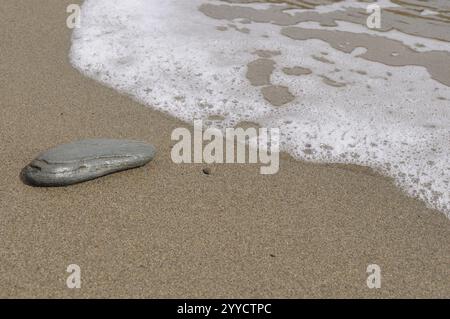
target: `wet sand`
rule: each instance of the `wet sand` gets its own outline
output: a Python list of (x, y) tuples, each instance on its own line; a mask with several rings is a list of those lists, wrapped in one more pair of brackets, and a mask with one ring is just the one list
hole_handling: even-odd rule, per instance
[[(404, 195), (390, 180), (365, 168), (339, 165), (319, 165), (295, 161), (287, 155), (282, 156), (279, 174), (261, 177), (258, 165), (174, 165), (170, 158), (172, 129), (187, 125), (164, 114), (153, 111), (83, 76), (71, 67), (68, 58), (71, 30), (66, 28), (66, 6), (74, 1), (51, 0), (36, 2), (17, 0), (4, 2), (0, 17), (1, 60), (0, 95), (0, 149), (2, 160), (0, 179), (0, 297), (144, 297), (148, 298), (245, 297), (360, 297), (450, 297), (450, 223), (444, 214), (426, 208), (423, 203)], [(19, 172), (39, 151), (58, 144), (88, 137), (130, 138), (152, 142), (158, 149), (158, 157), (149, 166), (66, 188), (49, 189), (28, 187), (19, 180)], [(66, 266), (78, 263), (82, 272), (82, 288), (71, 290), (66, 287)], [(379, 264), (382, 272), (382, 288), (370, 290), (366, 285), (366, 269), (369, 264)], [(208, 176), (201, 171), (204, 167), (211, 168)]]

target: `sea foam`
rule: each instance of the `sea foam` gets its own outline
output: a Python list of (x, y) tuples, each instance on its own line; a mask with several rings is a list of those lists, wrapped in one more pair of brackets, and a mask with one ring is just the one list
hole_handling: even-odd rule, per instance
[[(432, 78), (426, 68), (421, 66), (392, 66), (362, 58), (365, 48), (357, 48), (349, 53), (332, 48), (329, 43), (319, 39), (295, 40), (282, 34), (283, 25), (267, 22), (250, 22), (246, 19), (223, 20), (207, 16), (198, 8), (206, 4), (263, 10), (275, 6), (261, 3), (240, 5), (222, 1), (192, 0), (86, 0), (82, 7), (81, 28), (74, 30), (70, 55), (73, 65), (84, 74), (133, 97), (152, 108), (161, 110), (190, 123), (195, 119), (203, 119), (210, 125), (222, 128), (233, 126), (242, 121), (255, 122), (265, 127), (278, 127), (281, 131), (280, 148), (298, 159), (319, 162), (348, 163), (369, 166), (395, 179), (396, 183), (409, 194), (426, 202), (429, 207), (439, 209), (450, 217), (450, 88)], [(263, 97), (261, 87), (252, 85), (246, 76), (249, 63), (258, 59), (257, 50), (276, 52), (271, 58), (275, 68), (270, 77), (270, 84), (287, 88), (296, 99), (281, 106), (275, 106)], [(297, 66), (309, 69), (312, 74), (295, 76), (282, 71)], [(428, 38), (425, 43), (432, 49), (439, 47), (439, 42)], [(338, 4), (334, 4), (327, 10), (326, 6), (316, 8), (317, 12), (333, 11)], [(402, 33), (395, 30), (388, 35), (401, 41)], [(345, 1), (346, 6), (361, 6), (360, 2)], [(403, 43), (411, 43), (412, 36), (405, 35)], [(353, 25), (340, 23), (350, 32)], [(213, 116), (224, 120), (207, 121)], [(362, 33), (361, 28), (355, 28), (355, 33)]]

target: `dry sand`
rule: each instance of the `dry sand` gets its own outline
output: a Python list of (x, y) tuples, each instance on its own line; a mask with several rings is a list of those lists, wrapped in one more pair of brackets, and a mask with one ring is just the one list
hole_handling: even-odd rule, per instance
[[(134, 102), (129, 98), (84, 77), (71, 67), (68, 58), (71, 30), (66, 28), (66, 6), (74, 0), (50, 0), (44, 1), (4, 0), (0, 14), (0, 104), (2, 112), (0, 119), (0, 149), (2, 161), (0, 180), (0, 297), (363, 297), (450, 297), (450, 221), (441, 213), (426, 208), (423, 203), (407, 197), (388, 179), (357, 166), (302, 164), (283, 154), (278, 175), (259, 176), (259, 165), (211, 165), (211, 175), (202, 174), (203, 165), (174, 165), (170, 158), (170, 131), (185, 124)], [(18, 177), (20, 170), (41, 150), (64, 142), (88, 137), (134, 138), (154, 143), (159, 151), (158, 157), (148, 166), (67, 188), (47, 189), (26, 187)], [(382, 272), (382, 289), (372, 290), (366, 286), (366, 266), (373, 263), (380, 265)], [(71, 290), (66, 287), (66, 267), (72, 263), (80, 265), (82, 272), (82, 288)]]

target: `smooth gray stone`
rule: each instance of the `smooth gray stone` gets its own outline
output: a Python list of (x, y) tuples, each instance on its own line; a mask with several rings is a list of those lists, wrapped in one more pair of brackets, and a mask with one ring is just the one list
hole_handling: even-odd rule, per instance
[(88, 139), (58, 146), (42, 153), (23, 169), (21, 175), (23, 181), (27, 184), (34, 186), (65, 186), (90, 180), (109, 174), (142, 166), (146, 164), (153, 159), (156, 153), (155, 148), (151, 145), (140, 141), (109, 139)]

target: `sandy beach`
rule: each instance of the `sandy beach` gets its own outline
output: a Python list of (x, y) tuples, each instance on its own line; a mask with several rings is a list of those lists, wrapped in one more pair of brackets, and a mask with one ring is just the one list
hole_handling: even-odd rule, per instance
[[(172, 129), (189, 125), (160, 112), (155, 111), (82, 75), (69, 62), (71, 30), (66, 27), (66, 6), (82, 1), (55, 0), (39, 1), (16, 0), (2, 2), (0, 14), (0, 108), (0, 151), (2, 162), (0, 177), (0, 297), (5, 298), (273, 298), (450, 298), (450, 222), (443, 212), (426, 208), (425, 203), (407, 196), (393, 181), (366, 168), (353, 165), (317, 164), (298, 161), (285, 154), (281, 154), (279, 174), (265, 176), (259, 175), (259, 165), (229, 164), (202, 165), (174, 164), (170, 157)], [(124, 138), (146, 141), (156, 146), (159, 155), (148, 166), (65, 188), (35, 188), (22, 184), (18, 174), (40, 151), (62, 143), (93, 137)], [(82, 289), (68, 289), (66, 267), (71, 264), (80, 265), (82, 273)], [(381, 289), (368, 289), (366, 267), (375, 263), (381, 267), (382, 285)], [(211, 169), (208, 176), (202, 172), (204, 167)]]

